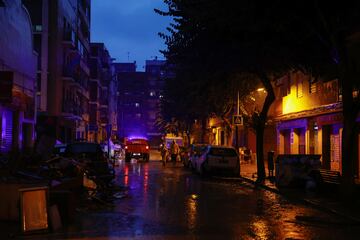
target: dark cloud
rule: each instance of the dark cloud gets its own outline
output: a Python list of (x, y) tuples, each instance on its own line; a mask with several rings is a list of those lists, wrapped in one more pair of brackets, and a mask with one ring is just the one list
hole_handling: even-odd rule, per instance
[(165, 9), (165, 6), (162, 0), (92, 0), (91, 31), (91, 42), (104, 42), (113, 57), (120, 61), (128, 61), (127, 52), (130, 52), (130, 61), (138, 61), (138, 70), (141, 71), (145, 60), (149, 59), (153, 56), (163, 57), (158, 51), (165, 48), (163, 40), (158, 37), (158, 32), (164, 32), (170, 21), (170, 19), (156, 14), (153, 10), (155, 8)]

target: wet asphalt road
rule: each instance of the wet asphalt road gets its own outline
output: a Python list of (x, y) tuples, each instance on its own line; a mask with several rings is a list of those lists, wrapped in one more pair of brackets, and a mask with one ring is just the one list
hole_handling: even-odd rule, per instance
[(164, 168), (159, 161), (152, 161), (148, 164), (134, 161), (127, 163), (121, 162), (117, 169), (116, 184), (128, 188), (126, 197), (114, 201), (114, 206), (86, 211), (78, 211), (75, 223), (69, 227), (66, 234), (52, 235), (51, 238), (92, 239), (235, 239), (359, 239), (360, 225), (351, 224), (346, 220), (300, 204), (292, 203), (277, 194), (264, 190), (255, 190), (252, 185), (243, 182), (209, 178), (205, 179), (183, 168), (180, 162), (175, 166), (169, 165)]

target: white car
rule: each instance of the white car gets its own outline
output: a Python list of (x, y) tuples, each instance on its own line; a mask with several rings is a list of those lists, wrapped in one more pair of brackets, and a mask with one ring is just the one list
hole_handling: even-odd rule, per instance
[(195, 159), (195, 165), (196, 171), (202, 175), (209, 174), (216, 172), (225, 172), (229, 173), (233, 176), (240, 176), (240, 161), (239, 156), (234, 147), (219, 146), (209, 145), (206, 149), (201, 156)]

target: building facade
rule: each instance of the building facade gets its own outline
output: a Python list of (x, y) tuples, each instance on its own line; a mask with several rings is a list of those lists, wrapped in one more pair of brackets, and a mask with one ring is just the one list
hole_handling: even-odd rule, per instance
[(147, 108), (148, 108), (147, 104), (148, 85), (147, 76), (145, 72), (117, 72), (118, 82), (118, 90), (119, 94), (118, 103), (118, 135), (121, 139), (125, 138), (138, 137), (147, 138)]
[(277, 135), (277, 152), (280, 154), (322, 154), (322, 164), (323, 168), (341, 172), (341, 147), (342, 131), (343, 127), (342, 122), (342, 109), (341, 96), (337, 80), (325, 81), (317, 81), (313, 78), (300, 72), (293, 72), (278, 80), (276, 86), (278, 96), (281, 100), (276, 107), (282, 109), (282, 113), (275, 116)]
[(87, 139), (87, 127), (89, 119), (88, 111), (89, 97), (88, 85), (90, 70), (88, 65), (90, 46), (90, 0), (39, 0), (35, 1), (31, 0), (22, 0), (29, 10), (33, 23), (33, 29), (35, 48), (38, 54), (37, 91), (38, 126), (37, 131), (38, 137), (50, 129), (44, 129), (44, 126), (51, 127), (57, 139), (63, 142), (70, 142), (78, 138)]
[(36, 115), (35, 102), (36, 70), (37, 62), (36, 53), (34, 52), (32, 36), (32, 25), (30, 17), (27, 10), (20, 0), (3, 0), (0, 9), (0, 29), (4, 37), (0, 37), (0, 44), (1, 48), (0, 55), (0, 147), (0, 153), (7, 153), (13, 151), (24, 151), (32, 148), (34, 144), (35, 134), (35, 113)]
[(148, 91), (146, 95), (147, 109), (146, 111), (147, 119), (146, 127), (147, 131), (147, 136), (149, 140), (151, 145), (156, 146), (160, 144), (163, 133), (157, 128), (155, 124), (157, 117), (160, 112), (160, 102), (163, 95), (163, 91), (166, 79), (167, 78), (172, 77), (170, 71), (166, 70), (166, 60), (159, 60), (156, 58), (152, 60), (147, 60), (145, 66), (145, 71), (147, 75), (148, 80)]
[(91, 43), (91, 54), (90, 67), (91, 71), (89, 84), (90, 94), (90, 102), (89, 107), (90, 119), (88, 130), (90, 141), (101, 142), (105, 141), (109, 137), (115, 136), (117, 131), (117, 77), (115, 73), (115, 68), (112, 63), (112, 59), (108, 51), (103, 43)]

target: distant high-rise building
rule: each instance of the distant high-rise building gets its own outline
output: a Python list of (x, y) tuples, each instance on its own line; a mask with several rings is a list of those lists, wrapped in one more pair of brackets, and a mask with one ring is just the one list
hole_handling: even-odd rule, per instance
[(137, 64), (136, 66), (136, 61), (135, 61), (131, 63), (114, 63), (115, 70), (117, 73), (124, 72), (136, 72)]
[[(88, 86), (90, 71), (88, 66), (90, 46), (90, 0), (41, 0), (37, 1), (31, 0), (23, 0), (30, 13), (33, 25), (33, 33), (35, 49), (38, 53), (37, 98), (38, 120), (38, 125), (44, 125), (45, 120), (51, 117), (55, 130), (56, 138), (63, 142), (69, 142), (77, 138), (87, 139), (87, 128), (89, 119), (88, 110), (89, 95)], [(37, 136), (41, 135), (40, 131)]]
[[(146, 73), (142, 72), (117, 72), (118, 82), (118, 90), (119, 94), (118, 101), (118, 134), (120, 138), (139, 137), (147, 137), (147, 130), (146, 126), (147, 120), (147, 102), (148, 84), (147, 77)], [(117, 66), (118, 66), (122, 63), (118, 63)]]
[(147, 60), (146, 63), (145, 72), (135, 72), (136, 67), (134, 63), (117, 63), (115, 64), (117, 71), (119, 86), (118, 123), (119, 127), (119, 135), (122, 137), (129, 137), (133, 135), (140, 135), (148, 138), (151, 145), (156, 145), (160, 142), (162, 133), (157, 128), (155, 124), (157, 117), (160, 112), (160, 102), (166, 78), (171, 77), (171, 75), (165, 68), (166, 61), (155, 59), (153, 60)]
[(156, 58), (153, 60), (146, 60), (145, 70), (148, 80), (148, 84), (147, 105), (147, 113), (148, 117), (147, 126), (147, 134), (149, 138), (153, 145), (158, 145), (160, 142), (162, 133), (155, 125), (156, 120), (160, 112), (160, 104), (166, 79), (173, 77), (170, 71), (166, 67), (166, 60), (159, 60)]

